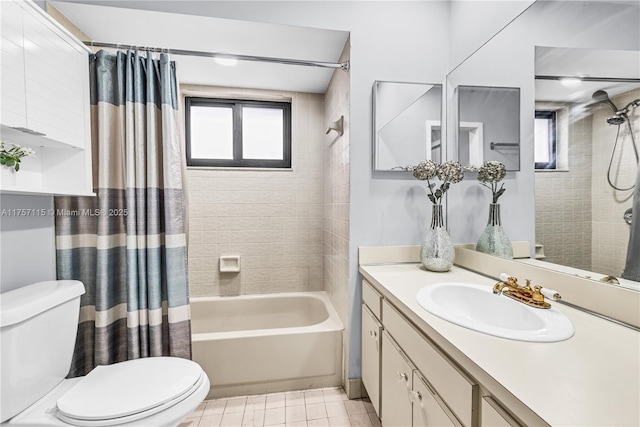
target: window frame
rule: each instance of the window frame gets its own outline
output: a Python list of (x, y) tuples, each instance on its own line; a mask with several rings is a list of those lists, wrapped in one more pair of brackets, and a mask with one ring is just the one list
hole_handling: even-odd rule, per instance
[[(549, 133), (550, 137), (549, 144), (549, 152), (551, 158), (549, 162), (535, 162), (535, 170), (556, 170), (558, 162), (557, 153), (558, 138), (557, 131), (558, 127), (557, 118), (557, 112), (554, 110), (535, 110), (535, 119), (545, 119), (549, 120), (551, 129)], [(535, 138), (534, 143), (535, 145)]]
[[(201, 97), (187, 97), (185, 99), (185, 130), (186, 160), (187, 166), (202, 167), (231, 168), (272, 168), (287, 169), (291, 168), (292, 135), (291, 102), (268, 101)], [(233, 120), (233, 159), (215, 159), (191, 158), (191, 106), (231, 107)], [(283, 110), (283, 159), (242, 159), (243, 144), (242, 135), (242, 110), (244, 106), (255, 108), (269, 108)]]

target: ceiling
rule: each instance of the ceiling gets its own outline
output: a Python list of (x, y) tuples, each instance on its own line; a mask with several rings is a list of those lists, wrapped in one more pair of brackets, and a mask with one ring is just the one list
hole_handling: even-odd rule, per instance
[[(337, 62), (348, 38), (349, 32), (225, 19), (195, 15), (199, 9), (192, 7), (199, 2), (185, 2), (185, 14), (171, 13), (129, 8), (139, 2), (108, 2), (109, 6), (62, 0), (50, 2), (94, 41), (98, 42), (199, 51), (327, 62)], [(175, 55), (171, 58), (176, 61), (180, 83), (318, 93), (324, 93), (334, 70), (326, 68), (276, 64), (263, 62), (239, 61), (233, 66), (221, 65), (211, 58)], [(166, 6), (170, 2), (148, 2), (142, 2), (145, 8)], [(114, 7), (115, 3), (129, 7)]]
[[(560, 76), (579, 76), (613, 78), (640, 79), (640, 51), (573, 48), (536, 47), (535, 75)], [(537, 79), (535, 83), (536, 95), (536, 100), (545, 101), (588, 103), (592, 101), (592, 94), (598, 90), (606, 90), (611, 97), (640, 86), (640, 82), (629, 83), (610, 81), (586, 82), (567, 82)]]
[[(329, 62), (337, 62), (350, 33), (342, 31), (272, 24), (214, 17), (217, 3), (210, 1), (134, 1), (56, 0), (50, 2), (94, 41), (145, 46)], [(182, 83), (318, 93), (324, 93), (333, 73), (332, 69), (242, 61), (233, 66), (224, 66), (212, 59), (175, 55), (171, 58), (178, 62), (179, 77)], [(640, 78), (640, 51), (536, 47), (536, 75), (575, 76)], [(585, 103), (590, 102), (592, 93), (598, 90), (605, 90), (612, 96), (638, 87), (638, 83), (586, 82), (567, 86), (558, 81), (536, 80), (536, 100)]]

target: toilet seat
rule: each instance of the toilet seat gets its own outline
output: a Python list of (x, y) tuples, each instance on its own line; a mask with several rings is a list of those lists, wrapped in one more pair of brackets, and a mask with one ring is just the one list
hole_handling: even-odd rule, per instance
[(199, 388), (206, 376), (198, 364), (186, 359), (170, 357), (154, 357), (150, 358), (137, 359), (106, 366), (98, 366), (57, 400), (58, 418), (67, 423), (80, 426), (94, 427), (123, 424), (153, 415), (166, 409), (187, 398)]

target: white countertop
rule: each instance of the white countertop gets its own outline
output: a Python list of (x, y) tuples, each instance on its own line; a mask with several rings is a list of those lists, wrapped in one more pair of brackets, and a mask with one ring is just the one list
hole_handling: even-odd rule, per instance
[[(455, 358), (462, 355), (467, 358), (461, 365), (469, 369), (472, 376), (479, 369), (498, 383), (551, 426), (640, 426), (640, 333), (633, 330), (557, 303), (553, 305), (571, 319), (575, 327), (575, 336), (565, 341), (550, 343), (537, 343), (509, 340), (477, 332), (451, 323), (429, 313), (418, 304), (415, 297), (419, 289), (429, 284), (454, 281), (491, 285), (496, 284), (494, 280), (457, 267), (446, 273), (434, 273), (423, 270), (419, 264), (392, 264), (388, 265), (360, 265), (360, 271), (364, 277), (421, 329)], [(469, 360), (476, 366), (469, 366)]]

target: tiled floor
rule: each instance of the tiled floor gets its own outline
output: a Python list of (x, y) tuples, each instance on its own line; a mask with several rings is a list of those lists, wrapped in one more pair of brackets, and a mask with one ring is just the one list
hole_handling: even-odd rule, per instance
[(348, 400), (346, 395), (341, 388), (328, 388), (253, 396), (211, 400), (205, 401), (178, 427), (219, 427), (263, 426), (286, 427), (300, 426), (307, 427), (347, 427), (351, 426), (382, 427), (375, 413), (372, 405), (368, 399)]

